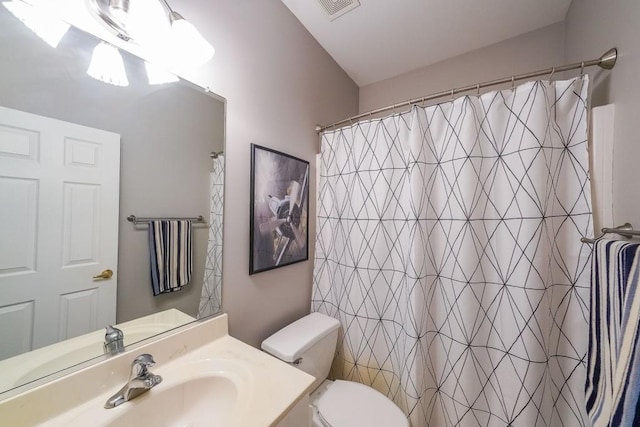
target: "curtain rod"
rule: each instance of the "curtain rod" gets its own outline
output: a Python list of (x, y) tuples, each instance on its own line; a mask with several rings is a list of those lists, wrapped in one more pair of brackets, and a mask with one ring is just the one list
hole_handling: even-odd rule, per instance
[(612, 69), (615, 65), (617, 58), (617, 48), (611, 48), (599, 58), (567, 65), (560, 66), (495, 80), (478, 83), (471, 85), (440, 92), (414, 99), (369, 111), (323, 126), (317, 125), (315, 131), (319, 133), (331, 128), (377, 114), (400, 108), (417, 104), (447, 96), (453, 96), (460, 93), (498, 85), (523, 80), (550, 74), (550, 78), (557, 72), (561, 72), (578, 69), (582, 69), (596, 65), (603, 69), (608, 70)]

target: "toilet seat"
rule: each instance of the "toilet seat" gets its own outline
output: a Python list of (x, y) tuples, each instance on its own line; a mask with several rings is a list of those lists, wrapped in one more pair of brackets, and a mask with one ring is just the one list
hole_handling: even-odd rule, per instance
[(368, 386), (356, 382), (336, 380), (321, 396), (316, 405), (322, 422), (328, 427), (349, 427), (356, 426), (379, 427), (409, 427), (408, 420), (402, 411), (389, 399), (381, 393)]

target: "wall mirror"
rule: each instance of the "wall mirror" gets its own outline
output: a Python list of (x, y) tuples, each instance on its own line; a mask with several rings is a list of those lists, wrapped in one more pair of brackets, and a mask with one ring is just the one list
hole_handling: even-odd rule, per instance
[[(103, 355), (104, 329), (109, 322), (123, 327), (126, 346), (202, 317), (218, 314), (221, 306), (222, 210), (224, 175), (224, 99), (185, 81), (151, 85), (144, 60), (121, 50), (129, 86), (123, 87), (103, 83), (87, 75), (92, 53), (101, 40), (71, 26), (55, 48), (47, 44), (5, 7), (0, 7), (0, 240), (0, 394), (69, 367)], [(179, 291), (153, 296), (150, 275), (148, 224), (127, 222), (128, 215), (148, 218), (203, 217), (205, 222), (192, 225), (192, 281)], [(120, 151), (111, 152), (109, 136), (115, 137)], [(97, 226), (104, 218), (115, 218), (104, 230)], [(85, 285), (76, 288), (71, 277), (80, 277)], [(117, 248), (117, 257), (109, 258), (109, 246)], [(218, 198), (212, 212), (212, 193)]]

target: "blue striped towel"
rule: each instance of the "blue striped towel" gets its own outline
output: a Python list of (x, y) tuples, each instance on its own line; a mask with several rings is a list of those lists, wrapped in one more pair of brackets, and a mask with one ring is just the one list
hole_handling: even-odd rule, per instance
[(152, 286), (154, 296), (180, 290), (191, 281), (192, 266), (191, 221), (166, 220), (149, 221), (149, 245)]
[(601, 240), (595, 243), (592, 268), (590, 311), (589, 346), (587, 358), (586, 401), (588, 413), (595, 427), (604, 426), (640, 426), (640, 338), (639, 333), (640, 311), (640, 292), (639, 288), (640, 272), (640, 244), (609, 240)]

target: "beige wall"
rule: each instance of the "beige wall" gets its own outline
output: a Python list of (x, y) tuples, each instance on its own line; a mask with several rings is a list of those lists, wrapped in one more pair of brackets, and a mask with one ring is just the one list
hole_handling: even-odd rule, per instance
[(565, 20), (566, 41), (565, 50), (567, 62), (577, 62), (587, 58), (596, 58), (611, 47), (618, 47), (619, 61), (611, 72), (595, 69), (591, 71), (593, 93), (592, 106), (596, 106), (611, 103), (615, 104), (614, 183), (613, 201), (614, 205), (614, 223), (607, 226), (614, 226), (626, 222), (633, 224), (636, 228), (640, 227), (640, 188), (637, 184), (639, 179), (636, 173), (640, 156), (640, 148), (638, 126), (638, 117), (640, 113), (640, 85), (637, 80), (640, 69), (640, 2), (636, 0), (573, 0)]
[(180, 291), (153, 296), (149, 264), (148, 226), (134, 226), (125, 218), (132, 214), (141, 217), (191, 217), (201, 215), (208, 219), (210, 208), (210, 194), (209, 177), (212, 164), (208, 153), (223, 150), (224, 134), (224, 103), (192, 88), (167, 87), (121, 107), (123, 115), (132, 118), (126, 129), (127, 134), (122, 134), (121, 149), (120, 194), (117, 317), (119, 323), (174, 307), (191, 316), (197, 316), (204, 275), (205, 260), (208, 242), (208, 226), (196, 225), (192, 227), (193, 265), (191, 282)]
[[(230, 334), (256, 347), (272, 332), (309, 312), (310, 305), (315, 227), (315, 158), (318, 142), (314, 126), (357, 113), (358, 88), (309, 34), (280, 1), (268, 0), (241, 1), (235, 0), (193, 0), (188, 2), (173, 2), (172, 6), (198, 27), (216, 48), (216, 55), (207, 69), (191, 77), (227, 99), (226, 170), (223, 281), (223, 309), (229, 314)], [(310, 188), (310, 260), (305, 262), (249, 276), (249, 183), (251, 142), (280, 150), (309, 161), (312, 166)]]
[[(321, 48), (281, 3), (267, 0), (249, 2), (196, 0), (174, 5), (199, 26), (217, 48), (216, 57), (206, 70), (193, 77), (228, 99), (227, 138), (228, 185), (225, 210), (224, 309), (229, 313), (231, 334), (257, 347), (263, 338), (288, 322), (308, 313), (311, 289), (312, 261), (306, 262), (248, 277), (248, 223), (250, 142), (266, 145), (309, 160), (314, 168), (317, 139), (313, 129), (315, 123), (326, 123), (362, 111), (440, 90), (564, 63), (598, 56), (611, 45), (618, 45), (621, 54), (620, 63), (608, 78), (596, 77), (595, 105), (610, 102), (617, 103), (616, 130), (616, 186), (621, 188), (623, 182), (635, 182), (630, 173), (639, 154), (632, 123), (638, 106), (640, 85), (633, 85), (634, 71), (640, 66), (638, 52), (640, 4), (635, 0), (607, 2), (596, 0), (574, 0), (564, 25), (560, 23), (394, 78), (361, 88), (358, 107), (358, 88)], [(640, 198), (631, 191), (615, 193), (616, 222), (630, 221), (640, 223)], [(315, 223), (310, 223), (310, 236), (314, 235)], [(316, 211), (312, 193), (311, 213)]]
[(564, 63), (563, 36), (563, 23), (559, 23), (480, 49), (405, 74), (360, 88), (359, 112), (363, 112), (437, 92), (512, 75), (550, 67)]

